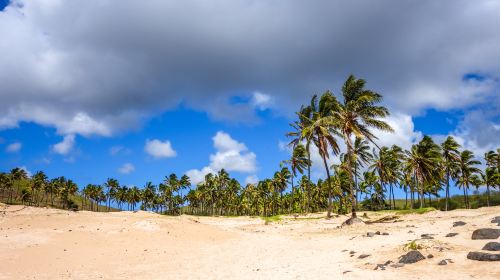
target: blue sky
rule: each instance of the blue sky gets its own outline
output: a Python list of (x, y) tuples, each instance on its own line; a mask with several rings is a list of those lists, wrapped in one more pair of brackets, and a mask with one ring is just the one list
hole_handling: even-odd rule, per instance
[[(149, 1), (142, 5), (135, 1), (126, 1), (118, 8), (109, 3), (61, 1), (16, 1), (7, 6), (8, 1), (0, 0), (0, 51), (3, 55), (0, 59), (0, 171), (6, 171), (19, 165), (32, 172), (43, 170), (51, 177), (63, 175), (82, 185), (103, 182), (109, 177), (117, 178), (122, 184), (143, 186), (146, 181), (159, 182), (170, 173), (199, 175), (223, 167), (242, 182), (271, 176), (290, 153), (282, 147), (295, 111), (314, 94), (330, 89), (337, 94), (343, 81), (350, 74), (366, 79), (368, 87), (384, 95), (384, 104), (393, 112), (388, 121), (396, 130), (395, 134), (378, 133), (381, 145), (397, 144), (407, 149), (426, 133), (439, 141), (452, 134), (463, 146), (479, 155), (500, 146), (500, 100), (499, 96), (500, 58), (500, 5), (489, 1), (451, 1), (447, 2), (421, 1), (418, 6), (382, 0), (362, 4), (340, 1), (313, 1), (309, 6), (299, 1), (290, 1), (286, 5), (270, 1), (214, 1), (210, 6), (194, 1)], [(321, 164), (314, 164), (314, 177), (324, 176)]]

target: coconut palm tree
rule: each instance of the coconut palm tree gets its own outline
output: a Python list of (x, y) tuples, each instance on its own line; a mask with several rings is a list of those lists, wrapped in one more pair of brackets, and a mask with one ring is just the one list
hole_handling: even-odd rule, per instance
[(329, 189), (328, 202), (328, 210), (327, 217), (331, 219), (332, 205), (332, 186), (330, 180), (330, 172), (327, 160), (330, 156), (330, 151), (334, 154), (338, 154), (340, 150), (337, 141), (333, 135), (338, 135), (338, 132), (334, 130), (333, 116), (332, 115), (338, 103), (333, 94), (329, 90), (320, 97), (319, 102), (316, 95), (313, 96), (311, 102), (312, 112), (311, 116), (306, 117), (308, 119), (306, 127), (302, 128), (301, 135), (302, 139), (310, 139), (318, 149), (319, 155), (321, 156), (326, 172)]
[[(376, 137), (370, 129), (393, 132), (393, 128), (382, 119), (389, 115), (387, 107), (376, 105), (382, 101), (382, 96), (371, 90), (365, 89), (366, 80), (358, 79), (351, 74), (345, 82), (342, 88), (342, 94), (343, 98), (342, 102), (334, 101), (333, 108), (333, 116), (330, 118), (332, 123), (342, 136), (347, 148), (347, 165), (350, 178), (353, 178), (352, 168), (353, 164), (352, 160), (354, 151), (354, 146), (352, 140), (353, 135), (357, 137), (365, 139), (370, 142), (375, 144)], [(356, 218), (356, 205), (355, 192), (352, 185), (350, 186), (351, 202), (351, 219)]]
[(108, 178), (104, 185), (106, 188), (107, 210), (110, 211), (111, 201), (114, 197), (116, 191), (119, 187), (119, 183), (116, 179), (110, 178)]
[(487, 205), (489, 208), (490, 204), (490, 186), (495, 186), (496, 184), (500, 179), (500, 172), (497, 168), (496, 163), (498, 156), (494, 151), (488, 151), (484, 156), (486, 163), (486, 168), (484, 174), (481, 176), (484, 178), (482, 178), (487, 188)]
[(354, 188), (356, 191), (356, 201), (358, 201), (358, 195), (359, 191), (358, 184), (358, 179), (359, 175), (358, 168), (363, 167), (367, 164), (373, 159), (373, 155), (370, 152), (370, 147), (368, 142), (360, 137), (356, 137), (354, 142), (353, 151), (352, 155), (353, 157), (352, 161), (354, 166), (354, 179), (355, 177), (354, 184), (355, 184)]
[(417, 144), (412, 146), (411, 150), (406, 152), (405, 168), (407, 172), (411, 172), (415, 182), (416, 187), (420, 195), (420, 208), (424, 207), (423, 206), (425, 184), (432, 182), (435, 178), (439, 176), (439, 165), (441, 161), (440, 147), (434, 143), (432, 139), (428, 136), (424, 136), (422, 140)]
[(448, 202), (450, 197), (449, 188), (450, 183), (450, 179), (456, 179), (457, 175), (458, 167), (457, 163), (459, 158), (459, 154), (460, 154), (459, 150), (461, 146), (458, 144), (452, 136), (448, 136), (444, 142), (441, 145), (443, 165), (445, 174), (446, 185), (445, 198), (445, 211), (448, 211)]
[(463, 189), (464, 195), (464, 202), (467, 209), (470, 208), (470, 203), (468, 197), (468, 189), (470, 185), (472, 185), (475, 180), (475, 176), (479, 175), (481, 170), (475, 166), (480, 165), (480, 161), (474, 159), (474, 155), (472, 151), (464, 150), (460, 154), (458, 161), (458, 171), (459, 169), (458, 178), (458, 185)]
[[(300, 142), (294, 146), (291, 158), (285, 161), (285, 163), (289, 164), (291, 169), (291, 177), (292, 197), (292, 201), (294, 194), (295, 190), (294, 183), (294, 178), (297, 177), (297, 172), (303, 175), (305, 168), (309, 169), (310, 165), (311, 165), (308, 153), (304, 146)], [(309, 209), (310, 201), (310, 195), (308, 198), (307, 205), (308, 205), (306, 209)]]

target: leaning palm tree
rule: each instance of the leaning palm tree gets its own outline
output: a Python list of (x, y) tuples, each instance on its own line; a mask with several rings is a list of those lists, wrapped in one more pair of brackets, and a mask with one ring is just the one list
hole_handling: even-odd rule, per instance
[[(376, 105), (383, 100), (381, 95), (371, 90), (365, 89), (366, 80), (361, 79), (357, 79), (351, 74), (345, 82), (342, 89), (343, 102), (335, 102), (333, 115), (331, 119), (336, 129), (342, 136), (347, 147), (347, 161), (349, 177), (353, 178), (352, 170), (353, 164), (352, 160), (354, 148), (352, 140), (353, 135), (357, 137), (365, 139), (370, 142), (375, 144), (376, 137), (370, 129), (375, 129), (392, 132), (393, 128), (382, 119), (389, 115), (387, 107)], [(347, 223), (353, 222), (356, 217), (356, 205), (355, 192), (350, 182), (351, 206), (351, 219)]]
[(452, 136), (448, 136), (446, 140), (441, 144), (443, 164), (444, 168), (446, 182), (445, 201), (445, 211), (448, 211), (448, 203), (450, 195), (449, 191), (450, 179), (456, 179), (457, 175), (458, 167), (457, 163), (459, 158), (459, 151), (460, 146), (455, 140)]
[(306, 123), (309, 125), (302, 129), (301, 138), (304, 139), (311, 139), (314, 144), (318, 149), (319, 154), (323, 161), (326, 172), (329, 190), (328, 201), (328, 208), (327, 217), (330, 218), (332, 210), (332, 188), (330, 180), (330, 172), (327, 160), (330, 156), (330, 150), (335, 154), (339, 153), (339, 147), (337, 141), (333, 135), (338, 135), (338, 132), (334, 130), (333, 115), (334, 109), (338, 103), (333, 94), (329, 90), (320, 97), (319, 102), (315, 94), (312, 99), (311, 105), (314, 109), (310, 119)]
[(458, 184), (463, 190), (464, 194), (464, 201), (466, 209), (470, 208), (470, 205), (468, 197), (468, 190), (469, 186), (473, 184), (477, 175), (480, 174), (480, 169), (475, 166), (480, 164), (479, 160), (474, 159), (474, 155), (472, 151), (465, 150), (460, 153), (460, 156), (458, 162), (459, 167)]

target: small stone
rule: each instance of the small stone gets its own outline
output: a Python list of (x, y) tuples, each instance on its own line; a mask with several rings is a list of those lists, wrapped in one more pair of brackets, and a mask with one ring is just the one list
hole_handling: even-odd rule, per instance
[(444, 237), (453, 237), (458, 235), (458, 233), (449, 233)]
[(434, 237), (433, 237), (429, 234), (422, 234), (421, 237), (423, 239), (434, 239)]
[(412, 250), (406, 254), (401, 256), (399, 262), (400, 263), (408, 264), (415, 263), (419, 261), (424, 260), (425, 258), (420, 252), (416, 250)]
[(410, 230), (409, 229), (408, 233), (414, 233), (414, 231)]
[(491, 223), (499, 223), (500, 225), (500, 216), (498, 216), (494, 218), (491, 220)]
[(472, 236), (472, 240), (492, 239), (497, 239), (500, 235), (500, 229), (482, 228), (483, 229), (478, 229), (473, 232)]
[(447, 265), (447, 264), (446, 260), (442, 260), (437, 264), (440, 265)]
[(462, 221), (458, 221), (453, 223), (453, 227), (462, 226), (466, 225), (466, 223)]
[(500, 261), (500, 254), (494, 254), (478, 252), (469, 252), (467, 256), (468, 259), (480, 261)]
[(367, 237), (371, 237), (375, 236), (375, 233), (371, 232), (367, 232)]
[(490, 242), (486, 244), (482, 249), (482, 250), (491, 251), (500, 251), (500, 243), (496, 242)]
[(386, 236), (390, 234), (386, 232), (385, 232), (381, 234), (384, 235)]
[(355, 254), (357, 252), (353, 251), (350, 251), (349, 254)]
[(392, 261), (390, 260), (387, 261), (383, 264), (386, 266), (392, 263)]
[(427, 257), (427, 259), (430, 259), (434, 257), (432, 254), (428, 254)]
[(398, 263), (394, 264), (389, 265), (394, 268), (399, 268), (404, 266), (404, 264), (402, 263)]
[(362, 254), (358, 256), (358, 259), (362, 259), (366, 258), (370, 256), (369, 254)]
[(377, 235), (381, 235), (380, 231), (376, 231), (375, 234)]

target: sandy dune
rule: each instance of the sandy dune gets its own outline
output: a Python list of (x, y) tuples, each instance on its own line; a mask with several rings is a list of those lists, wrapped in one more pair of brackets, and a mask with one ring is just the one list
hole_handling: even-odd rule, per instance
[[(0, 207), (0, 279), (328, 279), (500, 279), (500, 263), (471, 261), (465, 258), (470, 250), (480, 250), (487, 240), (471, 240), (472, 230), (482, 227), (499, 227), (489, 221), (500, 214), (500, 207), (485, 208), (477, 210), (457, 210), (446, 213), (436, 211), (421, 215), (404, 215), (399, 217), (397, 222), (381, 223), (345, 228), (337, 228), (346, 218), (342, 216), (329, 220), (312, 215), (306, 219), (290, 217), (267, 225), (259, 218), (244, 217), (240, 218), (196, 217), (191, 216), (171, 217), (144, 212), (99, 213), (89, 212), (69, 212), (59, 210), (5, 205)], [(432, 258), (398, 268), (387, 266), (386, 270), (373, 270), (376, 266), (390, 260), (397, 263), (399, 256), (405, 253), (404, 245), (415, 239), (426, 248), (420, 251), (426, 256), (432, 253)], [(373, 220), (392, 213), (368, 213), (368, 217)], [(430, 240), (419, 240), (423, 233), (436, 235)], [(366, 233), (376, 231), (390, 234), (367, 237)], [(466, 221), (466, 226), (452, 227), (453, 221)], [(450, 259), (454, 262), (443, 266), (436, 264), (443, 259)], [(449, 232), (460, 233), (454, 237), (444, 237)], [(370, 254), (367, 258), (359, 259), (360, 254)]]

